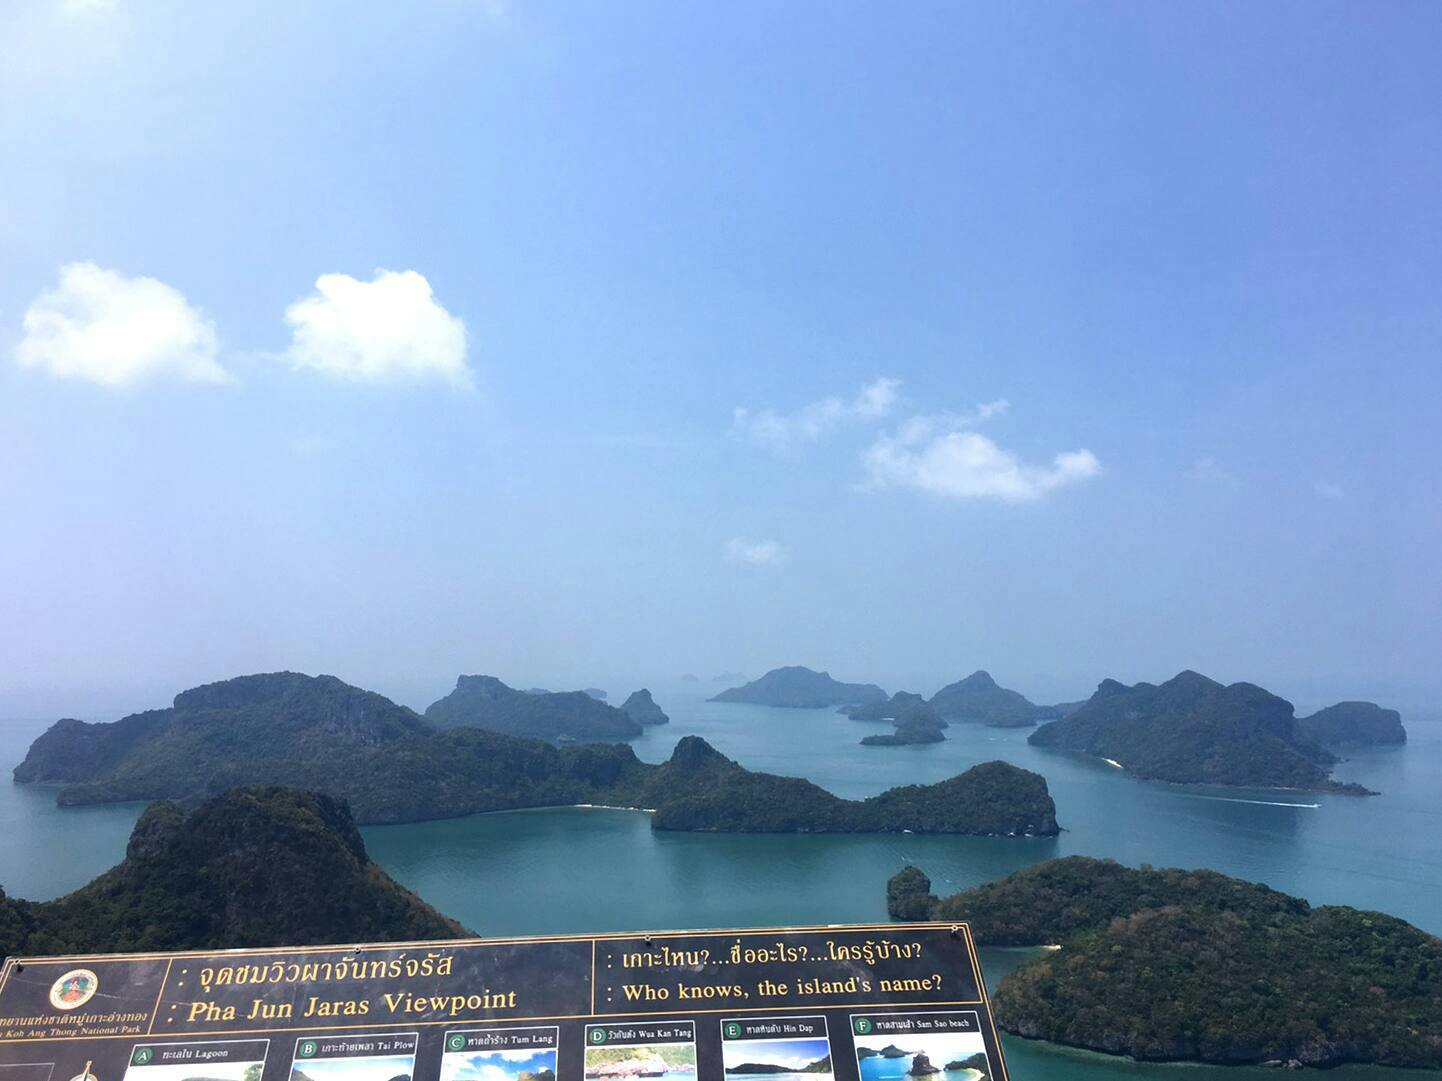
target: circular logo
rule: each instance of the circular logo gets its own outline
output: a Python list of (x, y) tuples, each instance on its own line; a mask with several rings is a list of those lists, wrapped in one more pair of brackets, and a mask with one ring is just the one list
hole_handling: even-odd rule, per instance
[(602, 1027), (593, 1027), (588, 1030), (588, 1042), (592, 1044), (603, 1044), (606, 1040), (606, 1030)]
[(49, 995), (50, 1004), (57, 1009), (69, 1011), (84, 1005), (92, 999), (98, 987), (98, 978), (93, 971), (86, 969), (74, 969), (60, 976), (52, 985)]
[(143, 1047), (136, 1050), (132, 1058), (132, 1065), (141, 1066), (149, 1064), (152, 1060), (154, 1056), (153, 1050), (148, 1047)]
[(734, 1022), (728, 1022), (724, 1028), (724, 1032), (727, 1039), (738, 1039), (741, 1034), (741, 1030), (740, 1025)]
[(454, 1034), (448, 1038), (448, 1046), (451, 1051), (455, 1052), (464, 1051), (466, 1044), (466, 1037), (460, 1034)]
[(302, 1040), (297, 1047), (297, 1054), (299, 1057), (306, 1058), (314, 1057), (318, 1051), (318, 1044), (313, 1040)]
[(856, 1018), (854, 1024), (854, 1028), (857, 1035), (866, 1035), (871, 1032), (873, 1026), (869, 1018)]

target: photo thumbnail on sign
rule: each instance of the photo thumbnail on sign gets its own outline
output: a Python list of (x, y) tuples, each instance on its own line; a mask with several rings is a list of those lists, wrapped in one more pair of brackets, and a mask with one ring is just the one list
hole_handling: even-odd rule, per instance
[(289, 1081), (412, 1081), (418, 1037), (415, 1033), (308, 1037), (297, 1040)]
[(721, 1020), (723, 1067), (729, 1081), (832, 1081), (834, 1072), (825, 1018), (821, 1016), (733, 1018)]
[(992, 1081), (994, 1075), (985, 1047), (978, 1014), (973, 1011), (921, 1012), (901, 1014), (856, 1014), (851, 1017), (859, 1077), (865, 1081)]
[(587, 1025), (584, 1076), (589, 1079), (649, 1078), (664, 1081), (695, 1081), (697, 1069), (694, 1022), (688, 1021), (664, 1021), (660, 1022), (626, 1022), (618, 1024), (593, 1024)]
[(539, 1026), (528, 1028), (484, 1028), (451, 1030), (446, 1033), (439, 1081), (555, 1081), (559, 1030), (557, 1026)]
[(269, 1047), (269, 1039), (165, 1043), (140, 1043), (133, 1046), (123, 1081), (260, 1081)]

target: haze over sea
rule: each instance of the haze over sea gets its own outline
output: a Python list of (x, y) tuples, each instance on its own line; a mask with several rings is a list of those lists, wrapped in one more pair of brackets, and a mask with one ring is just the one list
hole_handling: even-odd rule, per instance
[[(644, 812), (597, 809), (523, 811), (364, 830), (370, 854), (402, 883), (482, 935), (883, 921), (886, 878), (908, 862), (926, 870), (941, 895), (994, 879), (1040, 860), (1074, 854), (1111, 857), (1129, 864), (1211, 868), (1326, 904), (1344, 904), (1396, 914), (1435, 934), (1442, 934), (1442, 862), (1434, 840), (1442, 834), (1442, 711), (1403, 711), (1410, 742), (1402, 749), (1352, 751), (1334, 775), (1381, 792), (1367, 799), (1322, 794), (1178, 787), (1139, 781), (1104, 763), (1029, 747), (1026, 730), (953, 725), (942, 744), (891, 748), (861, 748), (859, 737), (888, 727), (853, 721), (828, 710), (784, 710), (703, 701), (719, 684), (652, 685), (672, 723), (651, 729), (632, 743), (641, 759), (661, 762), (682, 735), (697, 734), (750, 769), (806, 777), (839, 795), (860, 798), (899, 784), (939, 781), (978, 762), (1001, 758), (1045, 775), (1065, 832), (1051, 839), (894, 835), (770, 836), (653, 832)], [(139, 805), (60, 809), (52, 789), (0, 784), (0, 883), (9, 894), (43, 900), (77, 887), (120, 859)], [(1134, 1078), (1216, 1081), (1275, 1076), (1267, 1070), (1138, 1064), (1007, 1038), (1008, 1063), (1018, 1078), (1070, 1081)], [(17, 763), (46, 722), (0, 721), (0, 752), (7, 767)], [(1428, 1073), (1348, 1067), (1330, 1073), (1347, 1081), (1440, 1076)], [(983, 950), (987, 979), (994, 982), (1030, 951)]]

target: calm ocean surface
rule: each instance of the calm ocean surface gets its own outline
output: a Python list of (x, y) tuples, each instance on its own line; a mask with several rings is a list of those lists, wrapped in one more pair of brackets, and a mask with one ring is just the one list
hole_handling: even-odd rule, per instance
[[(698, 734), (749, 768), (805, 777), (838, 794), (859, 798), (898, 784), (939, 781), (978, 762), (1001, 758), (1046, 776), (1065, 832), (1053, 840), (909, 836), (755, 836), (655, 833), (642, 812), (574, 809), (515, 812), (364, 831), (371, 855), (405, 885), (481, 934), (517, 934), (885, 920), (885, 879), (908, 862), (925, 869), (939, 894), (953, 892), (1057, 855), (1086, 854), (1160, 866), (1210, 867), (1322, 903), (1346, 904), (1389, 912), (1442, 935), (1442, 717), (1403, 713), (1411, 742), (1401, 750), (1355, 752), (1334, 774), (1382, 792), (1370, 799), (1310, 794), (1189, 789), (1140, 782), (1102, 763), (1029, 747), (1025, 731), (953, 725), (946, 743), (918, 747), (862, 748), (858, 738), (887, 727), (859, 723), (832, 713), (704, 703), (705, 684), (655, 694), (673, 721), (635, 740), (636, 752), (647, 761), (664, 761), (681, 735)], [(121, 858), (138, 805), (59, 810), (50, 790), (0, 783), (0, 883), (10, 895), (46, 899), (75, 888)], [(1276, 1078), (1275, 1071), (1146, 1065), (1007, 1039), (1007, 1060), (1017, 1080), (1095, 1081), (1134, 1078), (1210, 1081)], [(16, 763), (44, 724), (0, 724), (0, 754), (6, 767)], [(986, 950), (982, 958), (991, 982), (1030, 955), (1026, 951)], [(1338, 1080), (1438, 1078), (1436, 1074), (1350, 1068), (1330, 1072)]]

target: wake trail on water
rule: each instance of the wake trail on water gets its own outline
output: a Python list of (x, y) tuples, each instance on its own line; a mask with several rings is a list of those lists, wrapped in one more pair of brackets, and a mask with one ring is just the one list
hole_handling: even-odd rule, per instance
[(1306, 804), (1276, 801), (1267, 801), (1228, 797), (1198, 795), (1186, 794), (1184, 798), (1188, 798), (1257, 805), (1287, 807), (1306, 809), (1316, 809), (1321, 806), (1317, 803)]

